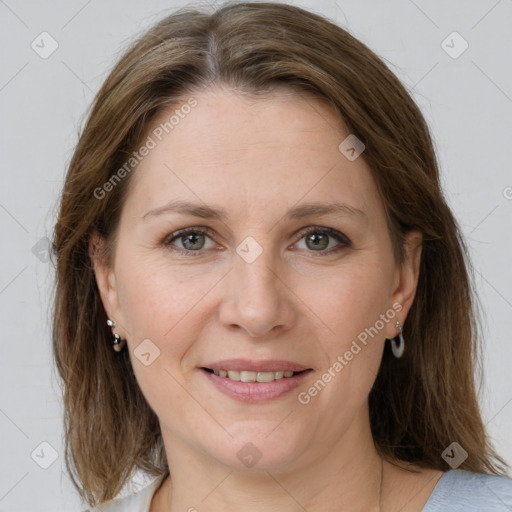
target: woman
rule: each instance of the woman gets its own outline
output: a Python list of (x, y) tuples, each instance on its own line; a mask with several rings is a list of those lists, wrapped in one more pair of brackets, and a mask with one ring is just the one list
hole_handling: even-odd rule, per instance
[[(508, 510), (512, 503), (512, 483), (505, 475), (505, 463), (490, 446), (479, 411), (473, 374), (477, 336), (469, 259), (460, 231), (440, 189), (438, 168), (427, 126), (415, 103), (379, 58), (348, 33), (322, 17), (293, 6), (273, 3), (237, 3), (224, 6), (211, 15), (193, 10), (180, 10), (153, 27), (126, 52), (99, 91), (69, 167), (54, 237), (57, 277), (53, 336), (56, 364), (65, 385), (66, 460), (75, 485), (94, 511), (275, 510), (371, 511)], [(139, 493), (115, 499), (136, 469), (157, 478)]]

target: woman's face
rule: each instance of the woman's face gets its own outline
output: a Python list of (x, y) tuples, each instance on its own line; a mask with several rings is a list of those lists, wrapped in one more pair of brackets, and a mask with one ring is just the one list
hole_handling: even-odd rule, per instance
[[(97, 277), (107, 314), (118, 323), (116, 331), (127, 341), (133, 367), (140, 388), (159, 419), (171, 466), (175, 454), (186, 451), (230, 467), (291, 468), (323, 459), (340, 443), (355, 454), (370, 436), (367, 399), (380, 364), (385, 338), (397, 336), (396, 321), (404, 322), (414, 295), (421, 249), (416, 238), (405, 265), (396, 268), (383, 207), (366, 162), (351, 149), (350, 133), (326, 104), (310, 96), (302, 97), (281, 88), (266, 98), (243, 97), (228, 89), (214, 88), (184, 100), (191, 108), (176, 106), (160, 115), (149, 134), (154, 143), (134, 173), (121, 216), (112, 269), (97, 265)], [(231, 371), (231, 378), (211, 373), (211, 369)], [(290, 379), (281, 372), (308, 369)], [(179, 115), (162, 130), (177, 108)], [(273, 382), (240, 382), (239, 378)], [(323, 208), (341, 204), (327, 213)], [(186, 228), (194, 232), (176, 233)]]

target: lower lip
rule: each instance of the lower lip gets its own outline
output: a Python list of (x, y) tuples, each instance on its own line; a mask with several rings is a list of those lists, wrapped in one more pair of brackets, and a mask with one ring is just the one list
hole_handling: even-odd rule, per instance
[(264, 402), (280, 398), (299, 386), (304, 380), (308, 378), (312, 370), (307, 370), (293, 376), (275, 380), (271, 382), (267, 383), (247, 382), (235, 381), (228, 378), (218, 376), (204, 369), (199, 370), (221, 391), (227, 395), (239, 401), (247, 403), (253, 403)]

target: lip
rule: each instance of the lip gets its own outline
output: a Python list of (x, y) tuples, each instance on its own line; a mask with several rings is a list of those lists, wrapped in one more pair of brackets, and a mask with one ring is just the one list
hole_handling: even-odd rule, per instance
[(312, 368), (294, 362), (283, 360), (265, 360), (257, 361), (238, 358), (240, 359), (235, 359), (223, 360), (206, 364), (201, 367), (213, 370), (224, 370), (243, 371), (243, 370), (259, 372), (270, 371), (268, 372), (287, 371), (301, 372)]
[(248, 404), (266, 402), (280, 398), (289, 393), (303, 383), (314, 371), (309, 369), (290, 377), (279, 379), (269, 383), (247, 382), (235, 381), (225, 377), (218, 376), (208, 371), (204, 368), (200, 368), (200, 372), (218, 389), (226, 395), (238, 401)]

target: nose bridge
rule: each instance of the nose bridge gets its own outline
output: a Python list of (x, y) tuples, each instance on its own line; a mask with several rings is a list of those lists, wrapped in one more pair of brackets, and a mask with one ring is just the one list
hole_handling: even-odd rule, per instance
[(242, 295), (237, 297), (238, 300), (244, 300), (248, 305), (252, 304), (256, 306), (260, 307), (266, 304), (269, 308), (276, 305), (272, 302), (277, 302), (277, 295), (279, 295), (277, 273), (274, 269), (278, 264), (274, 255), (275, 252), (271, 246), (270, 237), (267, 237), (259, 242), (255, 238), (250, 236), (243, 240), (236, 248), (236, 257), (234, 261), (235, 281), (235, 286)]
[(286, 327), (290, 325), (293, 308), (286, 288), (279, 277), (280, 264), (271, 245), (270, 237), (260, 238), (261, 244), (253, 237), (247, 237), (237, 247), (233, 259), (233, 265), (229, 277), (229, 289), (228, 296), (224, 298), (221, 315), (221, 319), (225, 324), (236, 325), (243, 328), (253, 336), (262, 336), (277, 326)]

